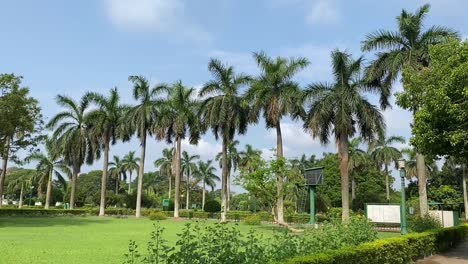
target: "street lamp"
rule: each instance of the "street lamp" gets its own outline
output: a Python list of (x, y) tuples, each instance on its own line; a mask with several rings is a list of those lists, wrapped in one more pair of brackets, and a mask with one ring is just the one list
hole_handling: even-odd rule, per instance
[(404, 235), (408, 233), (407, 229), (406, 216), (406, 205), (405, 188), (405, 184), (406, 172), (405, 167), (406, 163), (405, 159), (399, 159), (398, 162), (398, 168), (400, 172), (401, 184), (401, 207), (400, 211), (401, 223), (401, 234)]

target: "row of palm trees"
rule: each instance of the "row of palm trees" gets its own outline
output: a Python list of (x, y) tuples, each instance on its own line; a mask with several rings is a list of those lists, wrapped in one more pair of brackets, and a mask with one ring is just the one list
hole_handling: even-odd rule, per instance
[[(260, 70), (260, 74), (254, 77), (244, 74), (236, 73), (233, 67), (222, 63), (216, 59), (211, 59), (207, 67), (213, 78), (205, 84), (197, 95), (194, 88), (186, 87), (180, 80), (171, 85), (164, 84), (152, 85), (144, 76), (130, 76), (129, 80), (133, 85), (133, 97), (138, 102), (134, 105), (122, 105), (116, 88), (112, 89), (107, 97), (97, 93), (88, 93), (78, 102), (66, 96), (57, 95), (57, 103), (65, 109), (50, 120), (47, 127), (53, 130), (52, 139), (56, 144), (61, 161), (71, 169), (71, 192), (70, 203), (73, 208), (74, 203), (77, 177), (84, 163), (91, 163), (103, 154), (103, 167), (100, 214), (104, 216), (106, 187), (110, 148), (118, 140), (127, 141), (134, 135), (139, 139), (141, 148), (138, 174), (136, 216), (141, 216), (141, 201), (142, 179), (145, 167), (146, 145), (148, 139), (152, 137), (173, 144), (171, 171), (175, 177), (175, 199), (174, 217), (178, 217), (183, 158), (181, 141), (186, 139), (192, 144), (196, 144), (203, 133), (210, 129), (216, 139), (222, 141), (221, 154), (218, 158), (222, 172), (222, 220), (225, 220), (231, 168), (235, 168), (229, 146), (235, 142), (235, 135), (246, 133), (249, 124), (257, 123), (262, 116), (268, 129), (274, 129), (277, 135), (276, 156), (279, 160), (284, 157), (283, 148), (281, 122), (286, 117), (303, 121), (305, 129), (325, 144), (332, 140), (337, 144), (340, 163), (343, 215), (344, 221), (349, 218), (349, 157), (350, 139), (358, 134), (364, 141), (372, 142), (384, 135), (385, 123), (380, 110), (388, 107), (392, 84), (396, 81), (403, 67), (421, 68), (428, 65), (428, 46), (446, 41), (449, 37), (457, 37), (457, 32), (441, 27), (433, 27), (424, 32), (422, 28), (422, 21), (429, 8), (427, 4), (413, 14), (403, 10), (398, 19), (398, 32), (393, 32), (382, 30), (368, 35), (362, 46), (363, 51), (378, 50), (375, 61), (365, 66), (363, 56), (355, 59), (348, 53), (336, 50), (331, 53), (332, 63), (333, 83), (313, 83), (302, 89), (293, 77), (307, 67), (310, 62), (305, 58), (270, 58), (264, 52), (254, 53), (253, 57)], [(427, 206), (424, 166), (424, 156), (420, 154), (416, 156), (420, 189), (422, 214)], [(276, 211), (278, 223), (284, 223), (283, 210), (283, 175), (278, 173)], [(380, 108), (372, 104), (364, 95), (369, 92), (378, 94), (380, 98)], [(184, 171), (189, 178), (193, 170), (188, 167)], [(242, 88), (248, 89), (242, 94)]]

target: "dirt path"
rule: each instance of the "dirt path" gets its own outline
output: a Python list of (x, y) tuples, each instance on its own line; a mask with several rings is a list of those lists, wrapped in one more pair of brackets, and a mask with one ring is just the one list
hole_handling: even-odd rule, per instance
[(465, 241), (465, 242), (460, 245), (456, 248), (444, 254), (432, 256), (432, 257), (421, 260), (416, 263), (419, 264), (468, 264), (468, 240)]

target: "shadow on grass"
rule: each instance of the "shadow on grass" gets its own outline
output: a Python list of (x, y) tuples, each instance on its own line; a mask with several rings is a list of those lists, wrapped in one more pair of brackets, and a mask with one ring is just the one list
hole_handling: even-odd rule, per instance
[(46, 217), (0, 217), (0, 228), (23, 227), (40, 227), (63, 226), (75, 226), (95, 224), (105, 224), (111, 221), (110, 219), (94, 217), (76, 216), (48, 216)]

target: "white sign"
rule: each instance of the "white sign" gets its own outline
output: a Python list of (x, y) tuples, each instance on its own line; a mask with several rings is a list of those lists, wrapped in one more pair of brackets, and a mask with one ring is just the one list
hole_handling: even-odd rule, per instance
[(367, 217), (371, 222), (382, 223), (400, 223), (401, 219), (400, 218), (400, 206), (398, 205), (367, 205), (366, 209), (367, 213)]
[(438, 220), (443, 227), (452, 227), (455, 225), (454, 213), (453, 211), (440, 211), (436, 210), (432, 211), (430, 209), (429, 214), (430, 216)]

